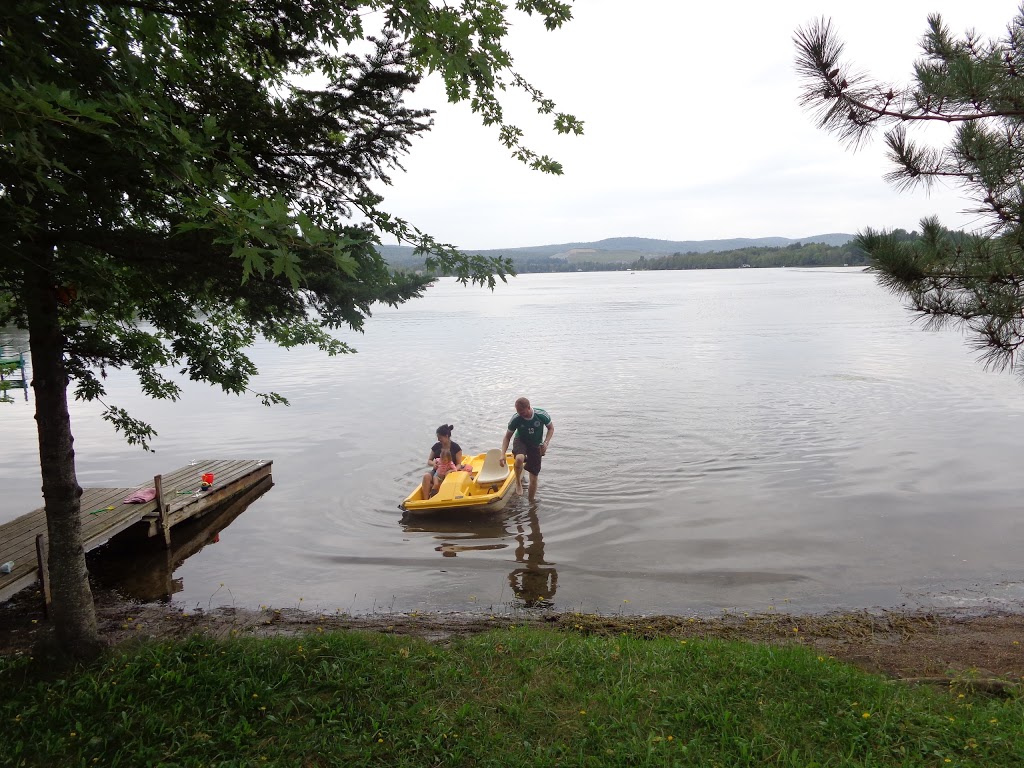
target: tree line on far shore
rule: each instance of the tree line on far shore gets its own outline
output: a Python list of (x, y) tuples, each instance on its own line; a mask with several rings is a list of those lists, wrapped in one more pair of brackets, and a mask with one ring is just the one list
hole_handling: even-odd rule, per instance
[[(763, 246), (721, 251), (675, 253), (662, 256), (642, 256), (632, 261), (601, 262), (595, 261), (573, 261), (549, 256), (513, 257), (513, 266), (517, 273), (593, 272), (601, 271), (672, 270), (789, 267), (866, 266), (871, 262), (868, 255), (852, 241), (843, 245), (833, 246), (821, 243), (795, 243), (778, 247)], [(920, 238), (919, 232), (896, 229), (891, 235), (899, 241), (914, 242)]]
[(690, 252), (650, 258), (642, 257), (629, 267), (634, 270), (668, 270), (721, 269), (751, 267), (806, 267), (867, 265), (869, 261), (866, 253), (851, 242), (840, 246), (831, 246), (820, 243), (798, 243), (780, 247), (751, 247), (731, 251), (702, 253)]

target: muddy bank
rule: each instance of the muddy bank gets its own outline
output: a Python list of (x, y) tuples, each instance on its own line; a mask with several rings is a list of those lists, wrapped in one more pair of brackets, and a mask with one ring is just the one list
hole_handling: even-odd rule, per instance
[[(500, 627), (529, 624), (568, 632), (603, 635), (628, 634), (642, 637), (713, 638), (775, 644), (800, 644), (824, 656), (833, 656), (865, 670), (900, 678), (961, 681), (994, 679), (1018, 684), (1024, 679), (1024, 615), (1000, 613), (975, 616), (929, 613), (887, 612), (807, 616), (783, 614), (736, 615), (727, 613), (715, 618), (676, 616), (604, 616), (572, 613), (458, 614), (380, 614), (356, 617), (285, 609), (248, 610), (227, 608), (192, 613), (167, 604), (132, 604), (110, 595), (99, 597), (97, 609), (102, 636), (113, 645), (136, 638), (177, 639), (198, 632), (219, 637), (291, 634), (333, 630), (360, 630), (414, 636), (442, 643), (458, 635), (477, 633)], [(31, 589), (0, 609), (0, 655), (30, 650), (48, 629)]]

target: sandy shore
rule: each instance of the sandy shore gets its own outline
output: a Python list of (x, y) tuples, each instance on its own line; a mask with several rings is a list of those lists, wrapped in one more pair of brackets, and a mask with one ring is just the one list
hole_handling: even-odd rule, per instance
[[(1000, 681), (995, 685), (1018, 684), (1024, 679), (1024, 614), (999, 613), (970, 616), (931, 613), (871, 612), (808, 616), (774, 613), (751, 615), (724, 614), (715, 618), (676, 616), (608, 616), (568, 613), (520, 612), (515, 614), (379, 614), (358, 617), (283, 609), (250, 610), (227, 608), (191, 613), (169, 604), (133, 604), (110, 595), (98, 597), (97, 612), (102, 636), (112, 645), (139, 638), (172, 639), (198, 632), (220, 637), (289, 634), (334, 630), (359, 630), (417, 636), (433, 642), (446, 642), (454, 636), (482, 632), (493, 628), (529, 624), (578, 633), (606, 635), (624, 633), (645, 637), (712, 638), (779, 644), (800, 644), (823, 656), (833, 656), (865, 670), (903, 679)], [(30, 590), (0, 608), (0, 654), (29, 651), (48, 630), (37, 599)]]

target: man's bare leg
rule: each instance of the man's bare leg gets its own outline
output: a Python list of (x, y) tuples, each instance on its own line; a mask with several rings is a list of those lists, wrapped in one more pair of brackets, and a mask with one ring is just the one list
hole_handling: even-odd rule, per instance
[(530, 477), (528, 496), (529, 501), (534, 501), (538, 485), (538, 475), (533, 473), (529, 473)]
[(522, 495), (523, 491), (522, 480), (522, 473), (524, 465), (525, 457), (522, 453), (515, 456), (515, 493), (518, 495)]

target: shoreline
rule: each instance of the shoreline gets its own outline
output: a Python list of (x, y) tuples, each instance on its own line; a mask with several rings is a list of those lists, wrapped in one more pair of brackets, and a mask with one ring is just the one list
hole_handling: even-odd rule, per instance
[[(177, 641), (197, 633), (223, 639), (303, 634), (330, 631), (366, 631), (415, 637), (443, 644), (458, 636), (473, 635), (493, 629), (527, 625), (558, 631), (597, 635), (628, 634), (644, 638), (715, 639), (774, 645), (801, 645), (827, 657), (833, 657), (869, 672), (907, 680), (935, 683), (995, 683), (997, 688), (1024, 682), (1024, 613), (997, 611), (971, 614), (906, 610), (866, 611), (808, 615), (776, 612), (755, 614), (724, 613), (716, 618), (669, 615), (630, 616), (524, 611), (520, 613), (384, 613), (355, 616), (287, 608), (248, 609), (225, 607), (191, 612), (169, 603), (135, 603), (105, 591), (96, 597), (97, 620), (102, 638), (113, 647), (140, 640)], [(27, 590), (0, 608), (0, 656), (29, 652), (49, 633), (35, 590)]]

